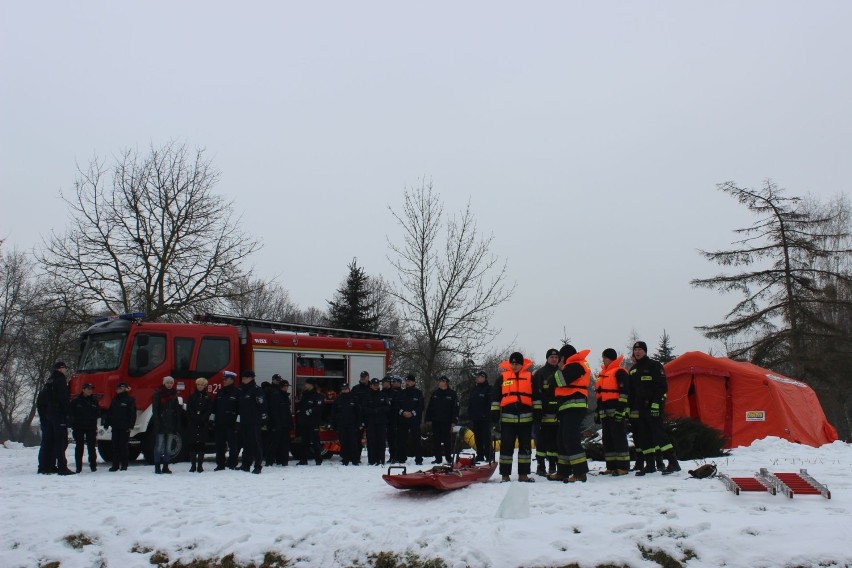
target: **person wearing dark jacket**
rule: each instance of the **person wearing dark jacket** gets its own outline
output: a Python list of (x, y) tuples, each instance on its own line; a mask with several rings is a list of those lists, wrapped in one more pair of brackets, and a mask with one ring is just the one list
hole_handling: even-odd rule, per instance
[(152, 414), (150, 427), (155, 435), (154, 452), (155, 473), (171, 474), (169, 467), (172, 443), (180, 431), (182, 410), (177, 395), (174, 377), (165, 376), (161, 387), (152, 396)]
[(316, 378), (307, 378), (297, 407), (297, 424), (298, 432), (302, 440), (302, 454), (298, 465), (307, 465), (309, 456), (313, 457), (317, 466), (322, 464), (322, 450), (319, 438), (319, 431), (325, 397), (316, 390)]
[[(239, 413), (240, 390), (234, 383), (237, 375), (230, 371), (223, 371), (223, 386), (217, 393), (214, 403), (214, 438), (216, 450), (216, 461), (217, 465), (214, 471), (224, 470), (226, 466), (230, 469), (236, 469), (238, 461), (239, 449), (238, 441), (237, 420)], [(228, 454), (226, 462), (226, 447)]]
[[(366, 401), (370, 394), (370, 374), (366, 371), (362, 371), (359, 376), (359, 383), (355, 385), (351, 388), (351, 393), (356, 399), (363, 412)], [(358, 458), (356, 465), (360, 464), (360, 457), (364, 447), (364, 441), (366, 434), (366, 429), (364, 424), (362, 424), (359, 431), (358, 440), (359, 445)]]
[(470, 393), (468, 408), (468, 416), (471, 421), (476, 448), (476, 454), (475, 461), (493, 462), (493, 446), (491, 442), (491, 409), (493, 389), (487, 380), (487, 373), (481, 370), (475, 374), (475, 384)]
[(277, 464), (283, 466), (287, 466), (289, 462), (290, 444), (290, 431), (292, 427), (292, 402), (289, 390), (290, 382), (282, 378), (279, 382), (278, 388), (270, 391), (269, 396), (269, 406), (271, 437), (270, 451), (266, 458), (267, 465)]
[(263, 461), (262, 450), (261, 428), (268, 421), (268, 411), (266, 398), (262, 387), (255, 383), (255, 371), (247, 370), (241, 374), (242, 386), (240, 390), (239, 407), (240, 429), (243, 450), (241, 470), (255, 474), (261, 474)]
[(187, 404), (188, 426), (187, 438), (189, 443), (191, 465), (190, 472), (203, 472), (203, 464), (205, 449), (208, 440), (210, 419), (213, 409), (213, 401), (207, 391), (208, 381), (204, 378), (198, 378), (195, 383), (197, 388), (190, 396)]
[(390, 411), (390, 399), (380, 389), (380, 382), (378, 378), (371, 378), (370, 383), (370, 392), (362, 405), (362, 415), (366, 426), (368, 461), (369, 465), (383, 465), (385, 461), (385, 450), (388, 415)]
[(618, 476), (627, 474), (630, 466), (629, 451), (624, 420), (628, 416), (627, 407), (629, 376), (627, 372), (621, 365), (623, 360), (613, 348), (606, 348), (602, 354), (602, 366), (595, 382), (595, 394), (597, 403), (596, 414), (596, 421), (601, 423), (602, 441), (607, 468), (599, 474)]
[(588, 464), (585, 450), (582, 444), (582, 423), (587, 413), (591, 371), (586, 359), (591, 350), (586, 349), (579, 352), (571, 345), (567, 344), (560, 349), (559, 355), (562, 366), (555, 378), (555, 394), (558, 407), (558, 436), (557, 440), (558, 456), (557, 472), (548, 476), (548, 479), (566, 483), (587, 482)]
[(94, 386), (88, 383), (82, 386), (81, 393), (70, 402), (70, 422), (75, 443), (75, 464), (77, 473), (82, 472), (82, 462), (84, 450), (88, 450), (88, 461), (92, 472), (97, 471), (96, 437), (98, 420), (100, 416), (100, 411), (97, 399), (92, 395)]
[(66, 379), (67, 367), (63, 361), (57, 361), (54, 365), (52, 374), (47, 380), (40, 394), (37, 403), (40, 419), (42, 423), (42, 444), (39, 454), (39, 473), (57, 473), (61, 475), (72, 475), (76, 472), (70, 470), (67, 466), (66, 452), (68, 440), (68, 427), (70, 396)]
[(120, 382), (116, 387), (116, 394), (112, 400), (107, 413), (105, 426), (111, 428), (113, 461), (109, 471), (127, 470), (129, 459), (129, 432), (135, 425), (137, 413), (135, 399), (129, 393), (130, 388), (126, 383)]
[(435, 460), (431, 463), (436, 464), (441, 464), (442, 457), (446, 457), (447, 463), (452, 464), (453, 460), (452, 454), (451, 435), (453, 425), (457, 423), (459, 408), (457, 393), (449, 387), (449, 378), (443, 374), (438, 380), (438, 388), (432, 392), (426, 412), (426, 420), (432, 423), (432, 428)]
[(340, 456), (343, 465), (358, 465), (360, 458), (360, 446), (358, 438), (362, 422), (360, 406), (357, 399), (350, 391), (348, 384), (342, 384), (340, 392), (334, 403), (332, 417), (333, 428), (337, 431), (341, 446)]
[[(629, 397), (638, 414), (636, 435), (640, 438), (643, 453), (644, 467), (635, 473), (640, 476), (660, 470), (667, 475), (681, 470), (673, 447), (664, 428), (663, 419), (665, 402), (667, 394), (667, 381), (663, 365), (647, 356), (647, 344), (642, 341), (636, 341), (633, 347), (633, 357), (635, 362), (629, 372), (630, 377), (629, 388), (633, 391)], [(668, 466), (663, 463), (663, 457), (669, 460)]]
[(416, 387), (416, 377), (412, 374), (407, 374), (405, 382), (405, 388), (401, 391), (397, 400), (398, 442), (399, 459), (403, 462), (409, 457), (415, 457), (415, 465), (422, 465), (423, 459), (421, 437), (421, 427), (424, 411), (424, 397), (422, 391)]
[(538, 434), (536, 438), (536, 457), (537, 465), (536, 474), (542, 476), (555, 473), (557, 467), (558, 409), (555, 394), (555, 375), (558, 369), (559, 351), (553, 348), (547, 350), (545, 364), (533, 374), (533, 386), (534, 392), (538, 392), (541, 403), (540, 419), (538, 421)]
[(403, 463), (405, 459), (401, 458), (398, 443), (399, 418), (398, 405), (398, 400), (402, 390), (402, 378), (395, 375), (390, 377), (390, 390), (386, 391), (391, 400), (390, 402), (391, 410), (388, 417), (387, 437), (387, 441), (390, 463)]

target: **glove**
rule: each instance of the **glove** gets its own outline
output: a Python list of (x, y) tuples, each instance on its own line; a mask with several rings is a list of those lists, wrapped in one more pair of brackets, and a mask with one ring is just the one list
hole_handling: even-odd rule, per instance
[(651, 404), (650, 411), (650, 415), (653, 417), (659, 417), (660, 415), (660, 409), (659, 404), (655, 402)]

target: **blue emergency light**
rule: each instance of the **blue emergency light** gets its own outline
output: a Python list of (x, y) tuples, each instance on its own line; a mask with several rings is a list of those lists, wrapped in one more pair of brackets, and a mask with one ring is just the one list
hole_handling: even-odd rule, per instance
[(95, 321), (95, 323), (99, 323), (107, 321), (124, 320), (128, 320), (132, 321), (141, 320), (145, 317), (145, 312), (133, 312), (135, 313), (119, 314), (115, 314), (98, 318)]

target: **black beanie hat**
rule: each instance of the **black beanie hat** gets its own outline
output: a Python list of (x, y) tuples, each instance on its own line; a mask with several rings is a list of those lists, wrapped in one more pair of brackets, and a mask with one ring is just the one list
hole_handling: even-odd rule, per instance
[(563, 345), (559, 352), (560, 357), (567, 359), (568, 357), (572, 356), (577, 353), (576, 349), (570, 344), (565, 344), (567, 345)]
[(647, 344), (643, 341), (636, 341), (633, 346), (633, 349), (640, 348), (647, 353)]
[(558, 355), (559, 353), (559, 351), (557, 349), (551, 348), (547, 350), (546, 355), (546, 359), (553, 355)]
[(612, 348), (608, 348), (603, 351), (602, 356), (604, 358), (606, 358), (612, 361), (615, 361), (618, 357), (617, 352)]
[(524, 360), (524, 359), (523, 355), (519, 352), (513, 352), (509, 357), (509, 363), (512, 364), (523, 364)]

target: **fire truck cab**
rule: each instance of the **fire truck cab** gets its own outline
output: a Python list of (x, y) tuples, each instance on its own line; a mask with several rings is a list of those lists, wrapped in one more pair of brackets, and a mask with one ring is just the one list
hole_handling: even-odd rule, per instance
[[(142, 313), (114, 317), (96, 323), (82, 334), (80, 344), (80, 359), (70, 383), (72, 395), (79, 393), (84, 383), (92, 383), (103, 415), (107, 412), (118, 383), (127, 383), (136, 402), (137, 420), (131, 435), (131, 460), (143, 453), (150, 462), (153, 448), (153, 435), (149, 428), (152, 396), (168, 374), (174, 378), (179, 396), (184, 404), (195, 388), (195, 380), (200, 377), (208, 378), (208, 391), (214, 396), (221, 387), (223, 371), (231, 371), (240, 374), (242, 370), (254, 369), (259, 384), (277, 373), (290, 382), (293, 403), (297, 401), (307, 378), (317, 379), (317, 388), (327, 397), (320, 438), (327, 453), (339, 451), (338, 435), (329, 427), (333, 402), (343, 383), (356, 384), (361, 371), (367, 371), (373, 376), (384, 376), (388, 367), (390, 354), (389, 335), (211, 314), (197, 316), (198, 323), (163, 323), (145, 322)], [(98, 433), (98, 448), (104, 460), (111, 461), (111, 431), (101, 426)], [(169, 449), (174, 462), (185, 459), (188, 448), (181, 431)], [(300, 448), (299, 439), (291, 445), (295, 454)]]

